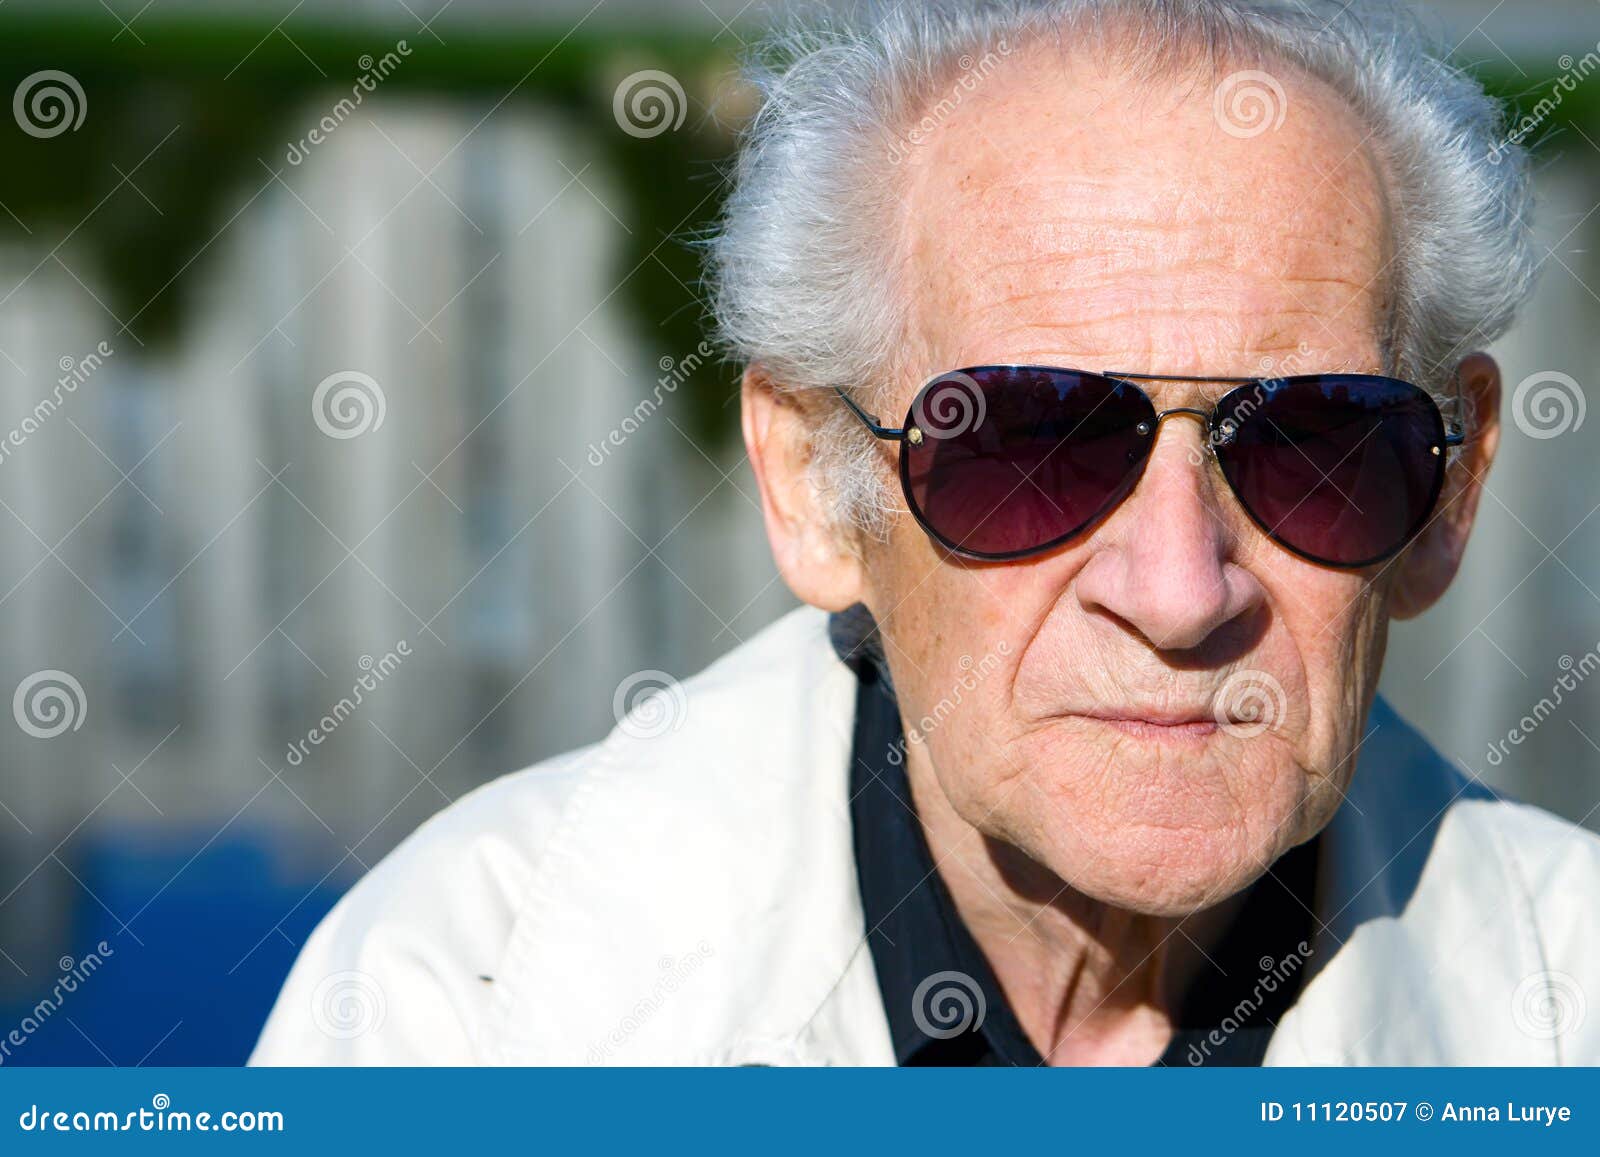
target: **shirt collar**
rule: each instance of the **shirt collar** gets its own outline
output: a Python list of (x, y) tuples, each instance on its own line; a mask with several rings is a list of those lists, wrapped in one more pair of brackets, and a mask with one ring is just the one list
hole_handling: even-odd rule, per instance
[(1038, 1065), (1043, 1061), (1016, 1019), (985, 957), (960, 918), (933, 861), (901, 765), (904, 749), (896, 704), (881, 683), (864, 674), (858, 694), (855, 750), (852, 755), (851, 804), (857, 867), (870, 946), (898, 1065)]

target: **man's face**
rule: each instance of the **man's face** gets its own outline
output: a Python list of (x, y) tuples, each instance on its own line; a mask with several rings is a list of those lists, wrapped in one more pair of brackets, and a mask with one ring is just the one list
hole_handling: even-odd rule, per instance
[[(1208, 456), (1200, 423), (1178, 416), (1165, 421), (1136, 491), (1088, 534), (1046, 556), (1008, 564), (967, 563), (938, 552), (908, 515), (899, 518), (887, 543), (865, 545), (867, 603), (880, 622), (904, 717), (925, 736), (909, 749), (914, 782), (937, 786), (966, 823), (1017, 848), (1082, 894), (1124, 908), (1171, 915), (1209, 906), (1251, 882), (1282, 852), (1321, 829), (1343, 798), (1381, 663), (1392, 584), (1390, 570), (1340, 571), (1305, 562), (1268, 540), (1243, 513)], [(1023, 363), (1180, 375), (1231, 376), (1383, 370), (1379, 344), (1389, 255), (1384, 192), (1361, 125), (1327, 90), (1279, 71), (1287, 102), (1281, 127), (1249, 137), (1226, 131), (1213, 100), (1220, 73), (1147, 80), (1049, 47), (1013, 55), (902, 165), (912, 329), (887, 420), (898, 421), (920, 382), (948, 370), (980, 364)], [(1227, 387), (1150, 383), (1157, 408), (1208, 407)]]

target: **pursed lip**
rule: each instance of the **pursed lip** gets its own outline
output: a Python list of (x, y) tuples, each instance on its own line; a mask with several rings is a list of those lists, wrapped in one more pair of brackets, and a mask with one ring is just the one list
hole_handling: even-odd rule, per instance
[(1209, 711), (1158, 709), (1110, 709), (1098, 708), (1075, 713), (1082, 719), (1109, 727), (1136, 738), (1160, 740), (1204, 740), (1219, 730), (1219, 722)]

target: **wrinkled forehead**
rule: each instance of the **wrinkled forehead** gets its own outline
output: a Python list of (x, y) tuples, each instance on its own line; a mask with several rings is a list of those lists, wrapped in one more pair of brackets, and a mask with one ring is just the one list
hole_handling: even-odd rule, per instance
[(1361, 120), (1322, 82), (1290, 71), (1200, 66), (1157, 73), (1051, 45), (1015, 53), (973, 87), (905, 159), (904, 229), (911, 354), (932, 370), (979, 362), (1071, 357), (1086, 368), (1249, 374), (1264, 356), (1309, 350), (1323, 361), (1360, 362), (1375, 358), (1387, 308), (1391, 237), (1383, 184)]

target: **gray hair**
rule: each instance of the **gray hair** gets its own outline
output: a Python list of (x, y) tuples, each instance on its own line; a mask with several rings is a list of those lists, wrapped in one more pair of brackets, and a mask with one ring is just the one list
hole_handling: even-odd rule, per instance
[[(784, 390), (848, 387), (871, 406), (887, 396), (905, 323), (891, 226), (897, 206), (895, 152), (915, 127), (951, 97), (953, 81), (1030, 42), (1050, 35), (1064, 42), (1117, 27), (1135, 30), (1137, 56), (1155, 66), (1198, 55), (1216, 64), (1243, 58), (1280, 62), (1330, 85), (1370, 130), (1394, 210), (1394, 258), (1383, 344), (1388, 369), (1442, 395), (1460, 356), (1502, 334), (1529, 291), (1536, 267), (1530, 233), (1531, 195), (1526, 155), (1505, 133), (1502, 110), (1473, 79), (1449, 63), (1410, 13), (1390, 0), (902, 0), (891, 8), (871, 3), (775, 34), (755, 53), (750, 72), (764, 99), (742, 142), (721, 227), (710, 243), (710, 275), (717, 324), (731, 355), (763, 369)], [(897, 504), (886, 491), (872, 441), (840, 405), (831, 408), (814, 431), (813, 483), (832, 498), (837, 517), (881, 534)]]

